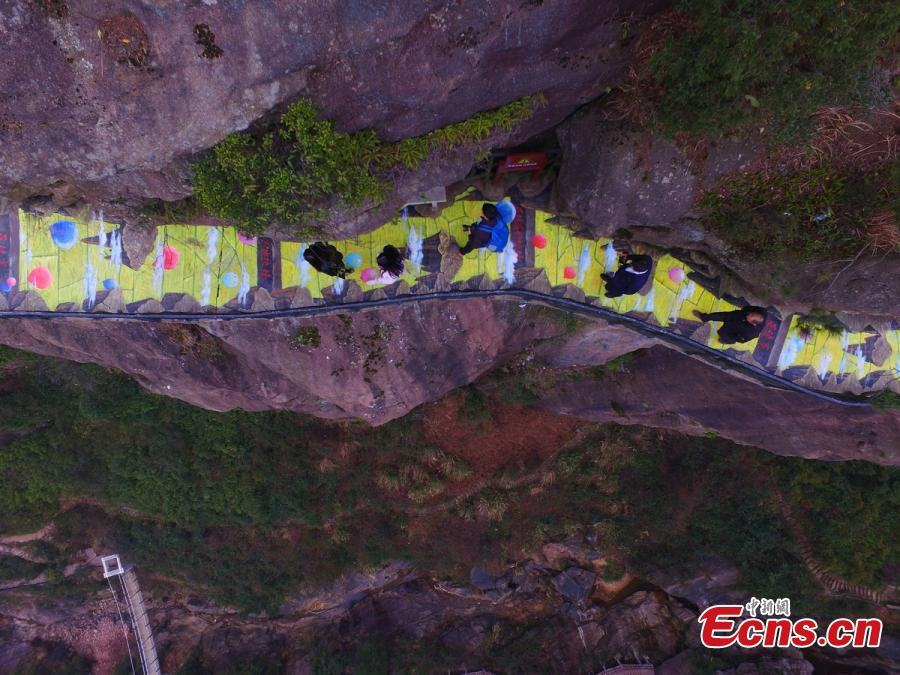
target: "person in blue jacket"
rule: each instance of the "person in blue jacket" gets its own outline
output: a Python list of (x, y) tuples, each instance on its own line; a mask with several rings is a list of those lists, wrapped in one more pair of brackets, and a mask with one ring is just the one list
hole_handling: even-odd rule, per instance
[(470, 226), (463, 226), (469, 233), (468, 242), (460, 249), (460, 253), (464, 255), (476, 249), (487, 248), (495, 252), (502, 252), (506, 246), (509, 239), (509, 225), (515, 217), (515, 207), (511, 202), (503, 201), (494, 204), (487, 203), (483, 205), (481, 219)]

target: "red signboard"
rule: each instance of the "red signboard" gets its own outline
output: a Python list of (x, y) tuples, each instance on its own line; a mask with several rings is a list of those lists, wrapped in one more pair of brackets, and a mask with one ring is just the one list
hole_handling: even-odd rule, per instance
[(528, 153), (515, 153), (507, 155), (498, 165), (495, 180), (505, 173), (516, 172), (532, 172), (536, 175), (547, 165), (549, 160), (546, 154), (542, 152), (530, 152)]

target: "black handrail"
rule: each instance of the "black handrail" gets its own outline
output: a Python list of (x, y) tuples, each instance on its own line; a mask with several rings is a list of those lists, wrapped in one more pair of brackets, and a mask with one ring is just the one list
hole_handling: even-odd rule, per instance
[(535, 301), (584, 315), (599, 317), (611, 323), (625, 325), (643, 334), (652, 336), (683, 348), (684, 352), (748, 374), (763, 384), (784, 390), (798, 392), (825, 401), (848, 407), (871, 407), (870, 403), (863, 399), (821, 392), (798, 384), (687, 337), (603, 307), (523, 289), (509, 288), (486, 290), (459, 290), (394, 296), (375, 300), (247, 312), (209, 313), (186, 313), (174, 312), (134, 314), (75, 311), (68, 312), (42, 311), (0, 311), (0, 318), (131, 320), (156, 322), (167, 321), (228, 320), (314, 316), (447, 298), (478, 298), (511, 297)]

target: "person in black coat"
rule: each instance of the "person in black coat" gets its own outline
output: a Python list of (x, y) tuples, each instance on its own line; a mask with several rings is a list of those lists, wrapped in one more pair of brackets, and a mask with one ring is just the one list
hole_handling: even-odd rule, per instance
[(651, 277), (650, 273), (653, 261), (649, 255), (629, 254), (621, 254), (619, 266), (614, 275), (601, 274), (601, 278), (606, 282), (606, 297), (611, 298), (638, 293), (644, 287)]
[(344, 278), (348, 272), (343, 260), (343, 256), (339, 250), (333, 245), (317, 241), (304, 250), (303, 257), (314, 269), (321, 273), (336, 277)]
[(695, 311), (694, 314), (702, 321), (721, 321), (722, 325), (718, 332), (718, 341), (724, 344), (742, 343), (750, 341), (758, 337), (762, 331), (766, 318), (766, 310), (761, 307), (749, 305), (739, 310), (722, 312), (706, 313)]

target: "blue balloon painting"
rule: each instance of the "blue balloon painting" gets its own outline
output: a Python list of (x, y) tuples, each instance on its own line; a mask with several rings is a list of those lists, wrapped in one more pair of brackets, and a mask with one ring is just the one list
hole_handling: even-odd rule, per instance
[(356, 252), (352, 252), (347, 254), (345, 258), (345, 262), (347, 266), (354, 269), (358, 269), (362, 264), (362, 256)]
[(118, 283), (115, 279), (107, 278), (102, 283), (105, 290), (110, 291), (114, 290), (118, 287)]
[(50, 227), (51, 238), (54, 244), (59, 248), (63, 250), (68, 250), (74, 247), (78, 240), (78, 235), (77, 228), (74, 222), (69, 220), (60, 220), (53, 223)]
[(227, 288), (235, 288), (238, 284), (238, 275), (234, 272), (228, 272), (223, 275), (221, 280), (223, 285)]

